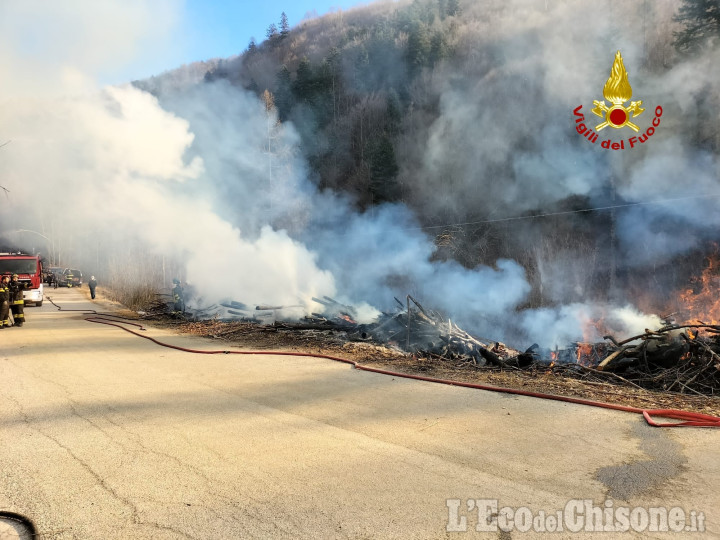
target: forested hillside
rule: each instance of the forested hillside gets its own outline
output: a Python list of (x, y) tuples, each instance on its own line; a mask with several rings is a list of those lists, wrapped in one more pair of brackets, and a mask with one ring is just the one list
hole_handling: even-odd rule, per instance
[[(470, 268), (507, 257), (523, 265), (534, 288), (529, 305), (576, 301), (592, 296), (607, 300), (648, 284), (647, 268), (657, 275), (655, 297), (688, 276), (675, 257), (684, 254), (697, 265), (713, 236), (715, 217), (701, 220), (685, 207), (643, 206), (648, 201), (679, 196), (678, 175), (691, 179), (691, 188), (703, 191), (717, 187), (719, 80), (716, 75), (718, 31), (717, 3), (700, 0), (618, 1), (507, 1), (417, 0), (410, 2), (381, 2), (289, 26), (286, 18), (270, 21), (265, 41), (252, 41), (242, 55), (201, 65), (204, 85), (223, 80), (261, 97), (273, 124), (262, 137), (270, 162), (267, 175), (282, 175), (282, 139), (273, 137), (273, 131), (289, 124), (297, 131), (310, 178), (320, 188), (348, 194), (357, 210), (371, 212), (389, 202), (408, 205), (437, 245), (437, 259), (453, 259)], [(581, 103), (588, 115), (593, 100), (600, 99), (616, 50), (621, 50), (634, 92), (646, 104), (641, 129), (649, 126), (656, 105), (663, 106), (662, 128), (648, 145), (622, 154), (591, 147), (575, 132), (572, 111)], [(135, 84), (160, 96), (188, 90), (192, 83), (173, 72)], [(588, 209), (611, 207), (610, 211), (584, 212)], [(606, 129), (602, 136), (623, 137)]]

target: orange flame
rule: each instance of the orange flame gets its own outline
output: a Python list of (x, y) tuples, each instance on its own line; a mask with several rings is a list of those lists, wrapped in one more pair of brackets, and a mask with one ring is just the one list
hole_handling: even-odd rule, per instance
[(715, 251), (707, 259), (707, 266), (699, 276), (691, 279), (692, 287), (680, 292), (678, 296), (678, 301), (681, 314), (686, 318), (685, 323), (699, 320), (705, 323), (716, 325), (720, 320), (720, 297), (717, 293), (720, 282), (720, 256), (717, 245)]
[(583, 342), (589, 343), (601, 340), (603, 335), (611, 333), (606, 324), (606, 306), (596, 306), (596, 310), (593, 315), (597, 318), (592, 318), (581, 316), (580, 320), (583, 335), (582, 338)]
[(593, 357), (593, 345), (590, 343), (578, 343), (576, 351), (577, 359), (577, 363), (584, 366), (588, 367), (594, 364)]
[(551, 361), (548, 367), (549, 369), (555, 366), (558, 358), (558, 354), (557, 351), (551, 351), (550, 353), (550, 357)]

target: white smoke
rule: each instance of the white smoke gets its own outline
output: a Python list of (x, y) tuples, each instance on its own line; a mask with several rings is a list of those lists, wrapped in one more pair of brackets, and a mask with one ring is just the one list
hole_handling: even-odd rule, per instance
[[(609, 293), (599, 303), (621, 298), (608, 274), (646, 276), (647, 281), (664, 281), (653, 270), (717, 237), (720, 161), (698, 141), (695, 119), (718, 118), (719, 80), (714, 74), (720, 51), (711, 51), (691, 61), (678, 62), (674, 67), (648, 69), (650, 56), (662, 54), (672, 64), (671, 30), (666, 26), (677, 6), (666, 3), (633, 3), (618, 11), (616, 2), (539, 2), (518, 0), (508, 3), (465, 3), (463, 17), (474, 22), (463, 27), (456, 47), (466, 53), (463, 62), (433, 76), (433, 85), (439, 96), (440, 114), (427, 129), (427, 138), (404, 152), (403, 182), (414, 186), (414, 201), (426, 215), (456, 215), (456, 222), (479, 223), (468, 230), (480, 231), (484, 223), (520, 216), (527, 211), (553, 214), (555, 204), (574, 200), (579, 208), (619, 206), (609, 227), (609, 211), (579, 212), (575, 221), (569, 207), (562, 207), (562, 232), (551, 217), (503, 223), (504, 240), (515, 245), (512, 251), (535, 263), (543, 301), (560, 306), (522, 312), (517, 334), (547, 344), (583, 338), (581, 317), (599, 317), (597, 305), (602, 282)], [(594, 126), (602, 121), (591, 113), (592, 99), (600, 99), (616, 50), (621, 50), (634, 92), (632, 100), (642, 99), (647, 111), (638, 119), (642, 134), (651, 124), (656, 105), (663, 106), (662, 120), (648, 143), (622, 152), (607, 151), (587, 142), (574, 131), (573, 109), (582, 103), (587, 125)], [(623, 317), (624, 307), (605, 306), (605, 318), (617, 320), (614, 330), (629, 334), (648, 321)], [(610, 130), (601, 133), (601, 139), (626, 140), (635, 133)], [(592, 227), (595, 216), (604, 216), (606, 227)], [(639, 23), (657, 32), (638, 34)], [(705, 134), (706, 142), (718, 136), (713, 132)], [(616, 245), (609, 248), (611, 234)]]
[(630, 305), (622, 306), (610, 306), (598, 304), (574, 303), (554, 308), (545, 308), (525, 311), (521, 316), (522, 324), (529, 337), (534, 336), (541, 346), (552, 348), (564, 348), (572, 341), (602, 342), (606, 334), (625, 337), (644, 333), (646, 329), (656, 329), (662, 325), (659, 316), (643, 314)]
[[(38, 219), (33, 209), (79, 241), (70, 248), (76, 258), (83, 251), (83, 242), (91, 237), (104, 238), (112, 232), (125, 240), (140, 239), (151, 253), (184, 261), (188, 280), (197, 284), (201, 294), (211, 303), (232, 296), (253, 302), (296, 303), (297, 298), (335, 294), (332, 276), (316, 267), (314, 255), (283, 232), (264, 227), (257, 238), (250, 240), (228, 221), (220, 218), (212, 208), (212, 179), (205, 174), (202, 158), (197, 156), (186, 162), (184, 156), (194, 138), (186, 121), (163, 110), (152, 96), (130, 86), (108, 88), (92, 96), (48, 101), (17, 102), (0, 110), (0, 123), (14, 135), (12, 151), (0, 162), (0, 168), (11, 189), (11, 212), (25, 220)], [(112, 245), (100, 248), (103, 253), (114, 250)], [(260, 114), (258, 106), (247, 115)]]
[(182, 16), (182, 0), (125, 0), (121, 1), (67, 0), (60, 2), (46, 2), (42, 0), (23, 0), (19, 2), (1, 2), (0, 7), (0, 78), (2, 82), (2, 97), (55, 96), (65, 93), (73, 94), (91, 92), (98, 88), (98, 81), (112, 80), (122, 82), (118, 76), (141, 55), (148, 70), (154, 69), (158, 72), (169, 67), (161, 64), (170, 56), (172, 46), (177, 46), (182, 42), (170, 38), (175, 35)]
[[(345, 196), (317, 190), (298, 151), (299, 138), (292, 124), (276, 125), (276, 119), (254, 95), (222, 82), (201, 85), (191, 91), (157, 99), (131, 86), (94, 89), (99, 66), (131, 56), (158, 13), (141, 2), (132, 3), (135, 34), (126, 35), (128, 46), (95, 51), (87, 57), (72, 48), (60, 48), (61, 61), (53, 62), (52, 54), (33, 64), (26, 56), (11, 54), (20, 36), (12, 32), (1, 40), (0, 74), (14, 82), (0, 94), (0, 139), (13, 139), (0, 156), (0, 177), (13, 196), (3, 203), (0, 226), (38, 230), (53, 237), (64, 257), (101, 266), (143, 250), (146, 255), (180, 262), (179, 275), (193, 285), (199, 306), (232, 299), (251, 304), (300, 304), (313, 311), (312, 297), (330, 296), (362, 307), (365, 321), (408, 293), (474, 330), (498, 340), (519, 335), (548, 347), (584, 337), (583, 320), (600, 316), (591, 302), (517, 313), (532, 289), (520, 264), (507, 260), (469, 270), (454, 262), (434, 261), (435, 244), (405, 205), (387, 205), (359, 214)], [(608, 180), (610, 158), (584, 141), (568, 137), (570, 113), (579, 95), (588, 100), (601, 90), (587, 79), (595, 67), (588, 60), (603, 47), (558, 52), (557, 34), (529, 26), (524, 37), (507, 46), (509, 79), (490, 75), (472, 85), (455, 87), (450, 79), (441, 95), (440, 116), (430, 130), (417, 175), (418, 188), (429, 200), (438, 193), (436, 179), (454, 175), (452, 198), (435, 197), (455, 210), (461, 201), (496, 217), (541, 207), (574, 195), (591, 195)], [(659, 133), (652, 149), (631, 165), (618, 193), (628, 200), (641, 200), (652, 186), (672, 187), (673, 175), (683, 171), (672, 163), (694, 161), (701, 188), (712, 189), (718, 164), (711, 158), (685, 155)], [(629, 213), (620, 218), (619, 234), (630, 250), (630, 239), (667, 246), (677, 241), (652, 229), (653, 220), (670, 218), (697, 225), (697, 218), (661, 206)], [(631, 331), (654, 322), (629, 308), (608, 308), (604, 314), (618, 332)], [(526, 105), (534, 89), (555, 90), (558, 101), (545, 109)], [(99, 25), (81, 21), (72, 28), (80, 41), (95, 47)], [(563, 66), (581, 66), (577, 95), (558, 83), (567, 80)], [(514, 180), (489, 181), (499, 163), (511, 161)], [(571, 22), (577, 15), (577, 8), (564, 7), (554, 14)], [(28, 78), (16, 75), (23, 62), (31, 62)], [(107, 23), (117, 12), (103, 10), (95, 14)], [(673, 156), (667, 164), (653, 165), (663, 152)], [(538, 63), (517, 52), (536, 50)], [(156, 9), (173, 11), (174, 2), (164, 2)], [(71, 9), (80, 13), (87, 3), (79, 2)], [(57, 95), (48, 95), (47, 85), (57, 88)], [(494, 106), (501, 96), (508, 107)], [(11, 13), (16, 18), (33, 11)], [(606, 68), (611, 55), (601, 57)]]
[[(347, 302), (380, 306), (407, 291), (418, 291), (435, 307), (451, 312), (457, 306), (472, 303), (480, 313), (498, 314), (514, 308), (529, 290), (520, 266), (510, 261), (499, 261), (497, 270), (483, 267), (470, 271), (453, 262), (430, 262), (434, 246), (405, 207), (380, 207), (372, 214), (355, 214), (347, 200), (319, 191), (301, 176), (306, 170), (294, 151), (276, 159), (277, 179), (268, 180), (267, 158), (263, 151), (268, 118), (258, 99), (222, 83), (207, 86), (207, 94), (193, 95), (193, 102), (214, 103), (222, 93), (222, 103), (236, 103), (235, 122), (223, 122), (228, 110), (207, 110), (188, 121), (161, 108), (155, 98), (133, 87), (111, 87), (90, 96), (44, 101), (17, 101), (0, 112), (0, 122), (13, 136), (13, 149), (0, 164), (0, 171), (12, 187), (11, 213), (30, 221), (43, 215), (76, 240), (67, 249), (78, 258), (90, 237), (113, 237), (119, 246), (139, 239), (151, 253), (183, 261), (185, 277), (206, 304), (234, 298), (250, 304), (306, 304), (309, 308), (312, 297), (337, 296)], [(302, 242), (269, 225), (282, 217), (298, 218), (289, 222)], [(290, 147), (298, 139), (289, 124), (274, 136)], [(116, 246), (103, 245), (100, 250), (106, 257)], [(195, 146), (195, 131), (204, 134)], [(365, 319), (378, 312), (367, 308)], [(239, 225), (249, 221), (248, 234)]]

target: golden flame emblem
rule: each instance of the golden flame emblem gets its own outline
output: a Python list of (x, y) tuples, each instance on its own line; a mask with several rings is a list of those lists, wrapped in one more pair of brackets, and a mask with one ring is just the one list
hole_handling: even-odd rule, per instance
[(620, 51), (618, 51), (615, 56), (611, 74), (604, 86), (603, 91), (604, 98), (611, 103), (611, 107), (606, 106), (605, 101), (594, 100), (592, 112), (598, 116), (606, 120), (595, 127), (597, 132), (608, 126), (618, 129), (628, 127), (638, 133), (639, 127), (629, 120), (640, 115), (645, 109), (641, 108), (642, 101), (632, 101), (629, 107), (624, 107), (624, 103), (632, 98), (632, 88), (629, 83), (627, 71), (624, 66)]

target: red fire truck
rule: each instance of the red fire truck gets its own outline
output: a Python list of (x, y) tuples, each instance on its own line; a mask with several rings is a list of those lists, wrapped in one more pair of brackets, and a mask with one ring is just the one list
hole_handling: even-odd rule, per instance
[(24, 292), (24, 299), (26, 304), (34, 304), (38, 306), (42, 306), (43, 298), (42, 265), (40, 256), (21, 253), (0, 253), (0, 275), (5, 274), (18, 274), (19, 281), (31, 284)]

